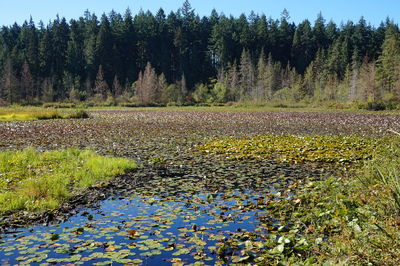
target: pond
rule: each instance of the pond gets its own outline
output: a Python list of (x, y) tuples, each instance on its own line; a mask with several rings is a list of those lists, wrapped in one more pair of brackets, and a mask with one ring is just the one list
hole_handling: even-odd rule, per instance
[(253, 169), (257, 169), (256, 173), (240, 176), (232, 174), (244, 172), (243, 167), (240, 163), (233, 164), (220, 173), (213, 173), (212, 178), (193, 173), (175, 176), (157, 176), (150, 179), (132, 191), (122, 193), (99, 203), (96, 208), (86, 208), (63, 223), (22, 229), (14, 233), (2, 235), (0, 247), (0, 261), (1, 265), (12, 264), (54, 264), (58, 263), (91, 264), (134, 264), (151, 265), (176, 263), (213, 265), (217, 263), (245, 262), (251, 260), (253, 256), (263, 251), (263, 239), (268, 238), (269, 230), (280, 227), (279, 221), (269, 218), (267, 208), (269, 200), (279, 194), (298, 179), (314, 175), (319, 176), (321, 172), (299, 167), (278, 165), (265, 162), (258, 165), (252, 165)]

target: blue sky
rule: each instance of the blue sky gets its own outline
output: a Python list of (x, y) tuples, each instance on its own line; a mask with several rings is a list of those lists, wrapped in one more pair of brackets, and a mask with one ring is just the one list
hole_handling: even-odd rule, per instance
[[(349, 20), (358, 21), (361, 16), (365, 17), (366, 21), (376, 26), (388, 16), (398, 23), (400, 18), (400, 0), (305, 0), (301, 1), (297, 0), (190, 0), (191, 4), (198, 14), (208, 16), (213, 8), (227, 15), (231, 14), (237, 16), (243, 13), (249, 14), (252, 9), (259, 14), (263, 13), (274, 18), (279, 18), (281, 13), (284, 8), (288, 10), (292, 21), (297, 23), (307, 18), (313, 22), (320, 11), (328, 22), (331, 19), (337, 23), (344, 22)], [(123, 13), (128, 6), (134, 15), (141, 7), (144, 11), (149, 10), (155, 13), (161, 6), (167, 13), (172, 10), (176, 11), (182, 4), (184, 0), (69, 0), (34, 0), (0, 0), (0, 3), (3, 2), (0, 7), (0, 25), (10, 25), (16, 22), (20, 25), (31, 16), (36, 23), (42, 20), (46, 24), (50, 19), (54, 19), (58, 13), (61, 17), (66, 17), (67, 20), (81, 16), (86, 9), (100, 16), (103, 12), (108, 13), (113, 9), (118, 12)]]

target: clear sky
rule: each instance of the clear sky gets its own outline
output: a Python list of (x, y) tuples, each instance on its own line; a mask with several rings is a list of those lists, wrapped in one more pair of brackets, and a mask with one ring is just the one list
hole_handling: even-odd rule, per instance
[[(320, 11), (327, 21), (331, 19), (337, 23), (344, 22), (351, 20), (355, 22), (362, 16), (374, 26), (378, 26), (380, 22), (388, 16), (398, 23), (400, 18), (400, 0), (190, 0), (192, 6), (198, 14), (208, 16), (214, 7), (220, 13), (237, 16), (242, 13), (249, 14), (251, 10), (261, 14), (263, 13), (269, 17), (275, 18), (279, 18), (281, 13), (284, 8), (288, 9), (292, 21), (297, 23), (307, 18), (311, 21), (314, 21)], [(154, 14), (161, 6), (168, 14), (171, 10), (175, 11), (182, 6), (183, 0), (65, 0), (0, 0), (0, 25), (10, 25), (16, 22), (20, 25), (31, 16), (36, 23), (41, 20), (46, 24), (58, 14), (68, 20), (72, 18), (76, 19), (83, 15), (86, 9), (99, 16), (103, 13), (107, 14), (113, 9), (118, 12), (122, 13), (129, 7), (134, 15), (141, 9), (152, 11)]]

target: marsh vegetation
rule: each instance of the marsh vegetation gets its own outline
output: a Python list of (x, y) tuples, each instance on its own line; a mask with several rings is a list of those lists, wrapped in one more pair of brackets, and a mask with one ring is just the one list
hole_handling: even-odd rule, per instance
[[(399, 195), (398, 164), (399, 136), (387, 130), (400, 128), (400, 121), (395, 114), (357, 113), (299, 109), (275, 109), (259, 107), (191, 108), (171, 108), (123, 109), (96, 110), (88, 111), (91, 119), (74, 119), (1, 122), (0, 127), (2, 165), (2, 178), (6, 172), (8, 179), (1, 179), (4, 193), (22, 193), (26, 183), (49, 184), (59, 177), (66, 186), (61, 190), (68, 193), (59, 206), (41, 194), (37, 202), (27, 198), (22, 208), (14, 208), (24, 211), (2, 217), (2, 228), (9, 232), (19, 228), (12, 234), (3, 235), (0, 251), (3, 263), (95, 263), (99, 264), (122, 263), (140, 264), (169, 263), (181, 264), (250, 263), (268, 264), (289, 263), (382, 263), (395, 264), (398, 260), (398, 211)], [(46, 219), (28, 219), (34, 211), (37, 218), (44, 214)], [(88, 199), (85, 193), (99, 195), (94, 199)], [(72, 214), (64, 217), (63, 208)], [(39, 190), (51, 194), (51, 189)], [(124, 158), (112, 161), (110, 157)], [(133, 159), (139, 167), (134, 169)], [(46, 220), (47, 226), (40, 225)]]

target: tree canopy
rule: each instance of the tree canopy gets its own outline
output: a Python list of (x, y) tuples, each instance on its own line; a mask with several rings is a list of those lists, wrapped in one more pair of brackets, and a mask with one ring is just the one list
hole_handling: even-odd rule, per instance
[[(142, 82), (149, 72), (153, 78), (154, 86), (140, 86), (154, 89), (156, 81), (161, 74), (166, 84), (174, 84), (179, 88), (184, 80), (186, 93), (185, 98), (203, 83), (212, 87), (218, 80), (219, 100), (247, 100), (253, 98), (265, 100), (281, 89), (296, 87), (302, 93), (302, 97), (312, 96), (330, 86), (348, 81), (351, 75), (359, 75), (362, 63), (377, 65), (377, 83), (383, 90), (396, 91), (400, 85), (399, 79), (400, 35), (398, 26), (388, 19), (377, 28), (370, 25), (362, 18), (356, 23), (350, 21), (339, 26), (332, 21), (326, 22), (321, 13), (314, 21), (305, 20), (297, 25), (291, 22), (288, 12), (284, 10), (280, 18), (276, 19), (254, 13), (237, 17), (220, 14), (213, 10), (210, 16), (200, 17), (186, 0), (178, 11), (166, 14), (162, 8), (155, 14), (141, 10), (134, 16), (129, 9), (123, 14), (112, 11), (99, 17), (87, 11), (79, 18), (68, 21), (58, 16), (46, 25), (40, 21), (38, 27), (31, 19), (21, 25), (3, 26), (0, 30), (0, 97), (9, 102), (31, 102), (42, 100), (50, 95), (53, 100), (69, 99), (71, 91), (84, 99), (96, 94), (108, 94), (115, 98), (129, 92), (134, 93), (136, 81)], [(163, 95), (159, 92), (140, 101), (160, 101), (151, 98), (155, 95)], [(226, 88), (221, 92), (223, 83)], [(207, 90), (203, 85), (203, 92)]]

